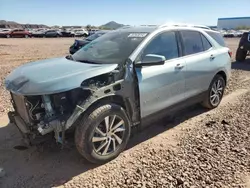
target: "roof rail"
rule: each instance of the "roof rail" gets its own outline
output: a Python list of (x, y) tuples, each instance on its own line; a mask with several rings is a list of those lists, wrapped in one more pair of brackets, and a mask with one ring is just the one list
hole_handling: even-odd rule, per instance
[(207, 29), (211, 30), (211, 28), (207, 26), (203, 25), (196, 25), (192, 24), (178, 23), (165, 23), (167, 24), (163, 24), (158, 27), (159, 28), (167, 27), (174, 26), (179, 27), (177, 26), (182, 27), (193, 27), (198, 28)]

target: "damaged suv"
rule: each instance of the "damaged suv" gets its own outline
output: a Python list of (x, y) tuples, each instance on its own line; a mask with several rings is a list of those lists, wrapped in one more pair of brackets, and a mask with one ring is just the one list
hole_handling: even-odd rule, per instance
[(223, 93), (231, 72), (231, 62), (229, 49), (225, 47), (223, 39), (219, 33), (211, 30), (191, 26), (163, 25), (157, 26), (127, 27), (112, 31), (91, 42), (82, 48), (73, 55), (66, 58), (55, 58), (29, 63), (15, 69), (5, 80), (5, 85), (11, 94), (14, 111), (8, 113), (10, 121), (16, 125), (29, 144), (34, 144), (38, 139), (43, 138), (47, 135), (54, 135), (57, 142), (63, 143), (65, 139), (65, 132), (71, 129), (75, 131), (75, 144), (79, 153), (89, 161), (95, 163), (104, 163), (111, 160), (124, 150), (130, 137), (131, 129), (134, 126), (147, 125), (160, 118), (171, 114), (178, 109), (186, 107), (195, 103), (201, 103), (207, 108), (211, 109), (217, 107), (222, 99)]

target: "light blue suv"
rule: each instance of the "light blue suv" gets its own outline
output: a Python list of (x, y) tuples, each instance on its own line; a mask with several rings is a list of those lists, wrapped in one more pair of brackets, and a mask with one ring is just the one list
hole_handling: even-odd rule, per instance
[(175, 111), (196, 103), (200, 103), (207, 108), (211, 109), (218, 106), (223, 96), (224, 90), (229, 79), (231, 70), (231, 54), (220, 33), (201, 26), (179, 25), (166, 25), (159, 26), (127, 27), (112, 31), (89, 43), (73, 55), (66, 58), (56, 58), (39, 61), (26, 64), (14, 70), (5, 80), (5, 85), (12, 97), (12, 102), (15, 110), (8, 113), (10, 121), (18, 127), (29, 144), (35, 144), (37, 140), (45, 135), (54, 135), (56, 141), (63, 144), (65, 139), (65, 132), (70, 129), (75, 130), (75, 144), (81, 155), (91, 162), (96, 163), (104, 163), (118, 156), (125, 148), (130, 137), (131, 127), (136, 126), (146, 125), (167, 115), (171, 115)]

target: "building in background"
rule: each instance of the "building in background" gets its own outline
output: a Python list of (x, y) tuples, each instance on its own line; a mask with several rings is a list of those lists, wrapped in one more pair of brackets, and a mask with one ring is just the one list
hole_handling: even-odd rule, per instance
[(218, 18), (217, 27), (220, 29), (245, 29), (250, 28), (250, 17), (233, 17), (231, 18)]

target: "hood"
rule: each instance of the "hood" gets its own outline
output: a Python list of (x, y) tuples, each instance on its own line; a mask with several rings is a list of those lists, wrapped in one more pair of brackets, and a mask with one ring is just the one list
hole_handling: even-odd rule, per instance
[(110, 72), (116, 68), (118, 64), (92, 64), (72, 61), (67, 59), (63, 57), (64, 58), (56, 58), (38, 61), (26, 64), (17, 68), (6, 77), (5, 81), (5, 85), (6, 89), (14, 93), (22, 95), (39, 95), (59, 93), (80, 87), (81, 83), (85, 80), (89, 78), (93, 77)]

